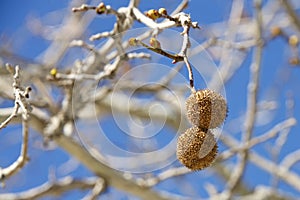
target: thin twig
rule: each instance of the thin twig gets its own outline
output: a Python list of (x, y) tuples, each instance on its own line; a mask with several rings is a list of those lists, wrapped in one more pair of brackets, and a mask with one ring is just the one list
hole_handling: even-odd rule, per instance
[(140, 45), (141, 45), (149, 50), (153, 51), (154, 52), (169, 58), (173, 60), (173, 63), (180, 62), (178, 61), (183, 61), (183, 57), (179, 55), (177, 55), (171, 54), (160, 48), (158, 48), (152, 47), (137, 39), (135, 39), (135, 42)]
[(250, 150), (253, 146), (260, 144), (275, 137), (283, 131), (287, 129), (289, 129), (293, 126), (296, 125), (297, 122), (295, 118), (289, 118), (280, 123), (279, 123), (276, 125), (270, 130), (265, 133), (254, 138), (253, 138), (246, 143), (242, 146), (238, 147), (233, 146), (233, 147), (226, 151), (222, 152), (218, 158), (219, 161), (224, 160), (226, 160), (233, 156), (234, 154), (238, 152), (242, 152), (246, 150)]
[[(260, 155), (253, 150), (248, 152), (249, 154), (249, 161), (250, 161), (261, 169), (267, 172), (272, 175), (274, 174), (284, 181), (286, 183), (290, 185), (294, 188), (300, 191), (300, 179), (299, 175), (291, 171), (290, 171), (282, 165), (278, 165), (272, 161), (265, 158)], [(222, 142), (227, 146), (229, 147), (238, 146), (239, 142), (234, 138), (228, 134), (226, 137), (221, 137)]]
[[(238, 68), (242, 66), (242, 63), (246, 56), (246, 55), (237, 56), (236, 54), (237, 52), (233, 49), (226, 43), (222, 43), (224, 44), (221, 46), (219, 58), (216, 58), (217, 60), (220, 59), (220, 63), (218, 69), (214, 72), (212, 77), (208, 84), (208, 87), (213, 89), (216, 91), (220, 91), (226, 82), (230, 80), (235, 73)], [(228, 20), (229, 21), (225, 22), (227, 27), (221, 35), (217, 36), (213, 35), (213, 38), (225, 38), (225, 40), (229, 42), (233, 42), (237, 40), (239, 33), (239, 27), (243, 26), (242, 22), (242, 17), (244, 10), (244, 1), (240, 0), (232, 2), (230, 15)], [(215, 41), (218, 39), (215, 39), (211, 42)], [(256, 46), (256, 39), (254, 39)]]
[(299, 17), (295, 11), (294, 11), (293, 7), (289, 1), (290, 0), (280, 0), (281, 3), (285, 8), (290, 18), (290, 19), (298, 30), (300, 33), (300, 21)]
[[(124, 59), (124, 57), (121, 58), (119, 55), (114, 61), (112, 64), (106, 64), (108, 65), (104, 66), (104, 70), (96, 74), (92, 74), (76, 73), (67, 74), (61, 73), (56, 73), (54, 77), (52, 76), (48, 76), (48, 79), (52, 81), (65, 80), (77, 80), (77, 81), (86, 79), (87, 80), (92, 80), (99, 81), (105, 78), (112, 76), (121, 64)], [(136, 56), (140, 56), (142, 55), (135, 54), (130, 56), (132, 57)], [(144, 53), (143, 56), (147, 57)]]
[(195, 88), (194, 87), (194, 81), (192, 69), (187, 57), (185, 55), (184, 57), (184, 61), (188, 70), (189, 76), (189, 80), (190, 88), (192, 93), (196, 92)]
[[(250, 69), (251, 71), (250, 76), (250, 80), (248, 86), (247, 109), (245, 123), (245, 130), (243, 133), (243, 139), (242, 145), (248, 142), (251, 138), (253, 131), (255, 121), (256, 117), (257, 105), (257, 101), (259, 81), (259, 75), (262, 56), (262, 48), (263, 48), (261, 39), (262, 37), (262, 21), (261, 4), (261, 0), (253, 0), (256, 8), (256, 13), (257, 33), (256, 37), (257, 41), (257, 47), (253, 57), (253, 62)], [(234, 170), (234, 172), (230, 178), (227, 184), (228, 192), (228, 198), (231, 199), (232, 193), (239, 183), (245, 170), (248, 156), (248, 149), (245, 149), (245, 151), (241, 152), (239, 158), (238, 162)]]
[[(283, 147), (287, 140), (291, 129), (290, 128), (288, 129), (282, 130), (280, 134), (277, 138), (275, 142), (275, 144), (271, 149), (271, 154), (275, 163), (278, 163), (279, 161), (280, 154)], [(287, 114), (286, 112), (287, 117), (289, 117), (293, 116), (294, 106), (294, 100), (291, 96), (290, 98), (286, 99), (286, 104)], [(275, 174), (272, 178), (272, 184), (273, 188), (277, 188), (279, 183), (279, 179)]]
[(143, 184), (148, 187), (152, 187), (160, 183), (161, 182), (173, 177), (180, 176), (193, 172), (193, 171), (185, 167), (180, 167), (176, 168), (173, 168), (166, 170), (154, 177), (148, 178), (140, 182), (144, 182), (141, 184)]
[(197, 23), (192, 22), (189, 15), (179, 13), (178, 16), (177, 23), (180, 23), (183, 29), (182, 33), (181, 33), (183, 36), (183, 41), (181, 49), (179, 53), (179, 55), (183, 57), (184, 59), (184, 61), (188, 70), (189, 76), (189, 80), (190, 88), (192, 93), (196, 92), (194, 85), (193, 72), (187, 56), (187, 51), (190, 46), (189, 32), (190, 28), (191, 27), (195, 28), (199, 28), (197, 24)]
[(47, 196), (51, 196), (56, 197), (63, 194), (63, 193), (68, 192), (72, 190), (78, 189), (83, 190), (91, 189), (96, 186), (94, 185), (101, 186), (104, 191), (105, 187), (104, 180), (102, 179), (92, 177), (90, 178), (85, 178), (81, 180), (77, 180), (71, 177), (65, 177), (55, 181), (47, 182), (41, 185), (23, 192), (15, 193), (8, 193), (0, 194), (0, 199), (11, 200), (31, 200), (44, 198)]
[(144, 24), (152, 29), (157, 30), (162, 30), (168, 28), (170, 28), (176, 26), (176, 23), (173, 21), (171, 21), (167, 20), (160, 23), (157, 23), (151, 19), (145, 16), (139, 9), (134, 7), (132, 10), (132, 12), (136, 20)]
[(182, 1), (177, 7), (171, 14), (171, 16), (172, 16), (182, 11), (188, 6), (189, 0), (182, 0)]
[(105, 183), (103, 179), (98, 179), (94, 185), (94, 186), (91, 192), (82, 199), (83, 200), (97, 200), (99, 195), (103, 192), (105, 191), (106, 187)]
[[(15, 116), (17, 113), (19, 108), (21, 108), (22, 114), (22, 138), (23, 138), (21, 147), (21, 151), (19, 156), (16, 161), (12, 163), (12, 164), (5, 168), (0, 168), (0, 180), (3, 180), (13, 175), (14, 174), (24, 166), (28, 159), (27, 157), (28, 147), (28, 136), (29, 126), (28, 122), (29, 118), (29, 114), (31, 111), (30, 105), (26, 99), (29, 97), (29, 93), (31, 90), (30, 86), (24, 89), (23, 88), (20, 83), (19, 70), (19, 66), (16, 66), (14, 72), (13, 79), (14, 77), (13, 85), (15, 100), (15, 108), (11, 116)], [(13, 72), (12, 68), (13, 68), (11, 65), (7, 64), (7, 68), (11, 73)]]
[(16, 117), (20, 106), (18, 105), (20, 104), (15, 103), (15, 105), (13, 109), (13, 111), (9, 117), (3, 122), (0, 124), (0, 131), (3, 127), (4, 129), (11, 121), (14, 117)]
[(285, 157), (280, 164), (282, 166), (286, 168), (286, 169), (290, 169), (293, 165), (299, 162), (300, 162), (300, 150), (295, 150), (297, 151), (292, 152), (286, 156)]
[(131, 39), (131, 43), (138, 45), (138, 44), (150, 50), (167, 57), (173, 59), (173, 63), (179, 62), (180, 61), (184, 61), (187, 67), (189, 75), (189, 80), (190, 88), (192, 92), (195, 92), (193, 74), (191, 66), (188, 60), (187, 54), (187, 50), (190, 46), (189, 35), (189, 31), (190, 27), (197, 28), (199, 28), (197, 23), (191, 21), (190, 16), (184, 13), (179, 13), (173, 17), (169, 16), (167, 18), (173, 21), (178, 25), (181, 25), (183, 29), (182, 33), (183, 37), (183, 41), (182, 46), (180, 52), (176, 55), (171, 54), (157, 47), (152, 47), (148, 45), (137, 39)]

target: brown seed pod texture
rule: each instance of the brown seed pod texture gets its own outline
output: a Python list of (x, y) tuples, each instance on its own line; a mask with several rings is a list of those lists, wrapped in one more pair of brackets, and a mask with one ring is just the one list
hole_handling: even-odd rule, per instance
[(216, 157), (218, 150), (218, 146), (215, 139), (213, 134), (209, 130), (205, 131), (202, 130), (198, 127), (193, 127), (186, 130), (186, 132), (179, 137), (177, 143), (177, 149), (176, 153), (179, 161), (188, 168), (192, 170), (201, 170), (211, 165), (214, 161)]
[(215, 128), (221, 125), (224, 121), (227, 115), (227, 104), (225, 99), (219, 94), (211, 90), (207, 89), (203, 90), (200, 90), (194, 93), (192, 93), (186, 102), (187, 116), (190, 122), (194, 125), (202, 128), (205, 129)]

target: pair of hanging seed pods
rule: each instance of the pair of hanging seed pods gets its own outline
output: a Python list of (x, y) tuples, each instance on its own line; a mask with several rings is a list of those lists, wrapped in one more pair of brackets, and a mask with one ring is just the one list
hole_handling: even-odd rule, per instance
[(210, 129), (218, 128), (224, 121), (227, 115), (227, 104), (225, 99), (219, 94), (208, 89), (197, 91), (191, 94), (186, 101), (187, 118), (193, 126), (185, 131), (185, 133), (181, 134), (177, 142), (177, 150), (176, 154), (179, 161), (188, 168), (192, 170), (201, 170), (211, 165), (214, 161), (216, 157), (218, 150), (218, 146), (215, 138)]

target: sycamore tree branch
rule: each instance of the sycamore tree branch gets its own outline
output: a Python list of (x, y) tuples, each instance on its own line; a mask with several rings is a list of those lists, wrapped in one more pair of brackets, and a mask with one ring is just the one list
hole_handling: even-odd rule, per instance
[(293, 126), (295, 126), (297, 122), (295, 118), (289, 118), (280, 123), (279, 123), (276, 125), (271, 129), (265, 133), (259, 136), (253, 138), (247, 142), (242, 146), (234, 146), (231, 148), (221, 153), (219, 157), (218, 158), (219, 161), (224, 160), (226, 160), (235, 155), (236, 153), (246, 151), (244, 150), (249, 150), (255, 146), (256, 145), (261, 144), (277, 136), (282, 131), (289, 129)]
[(88, 152), (82, 148), (83, 147), (71, 138), (67, 137), (60, 133), (58, 137), (54, 137), (55, 142), (62, 148), (77, 159), (90, 170), (96, 175), (104, 179), (108, 185), (110, 185), (116, 188), (124, 191), (146, 200), (154, 200), (152, 199), (163, 200), (168, 199), (167, 196), (162, 196), (164, 195), (159, 193), (152, 190), (151, 188), (140, 185), (135, 181), (130, 178), (129, 179), (123, 174), (115, 170), (100, 162), (96, 159)]
[(3, 180), (2, 181), (16, 173), (25, 165), (28, 159), (27, 155), (28, 149), (28, 139), (29, 125), (28, 123), (29, 119), (29, 115), (31, 111), (31, 108), (29, 103), (26, 98), (29, 98), (29, 93), (32, 89), (30, 87), (24, 88), (21, 86), (20, 77), (20, 71), (19, 66), (16, 66), (14, 70), (11, 65), (7, 64), (7, 68), (11, 73), (13, 76), (14, 81), (13, 82), (13, 88), (15, 99), (15, 106), (11, 115), (1, 124), (1, 128), (5, 127), (8, 123), (10, 123), (13, 117), (17, 116), (18, 110), (21, 109), (22, 129), (22, 139), (23, 137), (20, 154), (16, 161), (7, 167), (3, 168), (0, 168), (0, 180)]
[(104, 190), (106, 186), (104, 180), (100, 178), (90, 177), (92, 178), (84, 178), (80, 180), (77, 180), (71, 177), (65, 177), (58, 180), (47, 182), (41, 185), (28, 190), (23, 192), (12, 193), (8, 193), (0, 194), (0, 199), (11, 200), (32, 200), (44, 198), (44, 197), (49, 196), (57, 197), (62, 195), (63, 193), (68, 192), (71, 190), (79, 189), (81, 190), (85, 190), (92, 189), (96, 186), (100, 187), (102, 191)]
[[(260, 168), (268, 173), (273, 175), (274, 174), (277, 176), (286, 183), (288, 184), (297, 190), (300, 191), (300, 176), (296, 173), (292, 171), (288, 170), (288, 168), (284, 165), (279, 165), (268, 159), (267, 159), (260, 155), (256, 152), (252, 150), (250, 150), (249, 152), (248, 150), (249, 156), (249, 161)], [(220, 138), (225, 145), (229, 147), (239, 146), (239, 142), (234, 138), (228, 134), (226, 134), (226, 137), (222, 137)]]
[[(259, 83), (260, 71), (262, 56), (263, 45), (261, 39), (262, 41), (262, 21), (261, 4), (261, 0), (253, 0), (256, 8), (256, 13), (257, 33), (256, 37), (257, 41), (257, 46), (254, 53), (252, 63), (250, 67), (250, 80), (248, 84), (248, 88), (247, 107), (245, 123), (245, 129), (243, 133), (243, 140), (241, 144), (242, 146), (250, 140), (252, 135), (256, 117), (257, 107), (258, 91)], [(240, 153), (237, 165), (235, 167), (235, 173), (233, 173), (228, 182), (227, 185), (228, 190), (225, 192), (228, 192), (227, 196), (230, 200), (232, 197), (232, 193), (239, 183), (245, 171), (247, 160), (248, 162), (248, 149), (246, 149)]]
[(291, 21), (300, 33), (300, 18), (295, 11), (289, 0), (280, 0), (280, 3), (283, 5), (287, 12)]

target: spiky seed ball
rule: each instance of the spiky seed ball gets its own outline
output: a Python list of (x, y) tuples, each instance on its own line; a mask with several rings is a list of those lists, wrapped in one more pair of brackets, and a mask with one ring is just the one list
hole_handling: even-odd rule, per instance
[(210, 130), (204, 131), (198, 127), (193, 127), (186, 130), (186, 132), (179, 137), (177, 143), (177, 149), (176, 153), (179, 161), (188, 168), (192, 170), (201, 170), (211, 165), (214, 161), (216, 157), (218, 150), (218, 146), (214, 137)]
[(193, 125), (198, 126), (204, 129), (215, 128), (221, 125), (224, 121), (227, 115), (227, 104), (225, 99), (219, 94), (211, 90), (207, 89), (203, 90), (200, 90), (194, 93), (192, 93), (186, 102), (187, 116), (189, 120)]

